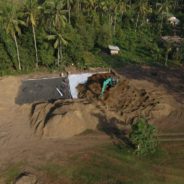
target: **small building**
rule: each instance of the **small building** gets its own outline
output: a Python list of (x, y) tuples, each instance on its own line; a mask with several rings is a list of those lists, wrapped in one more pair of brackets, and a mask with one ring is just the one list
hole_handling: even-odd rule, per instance
[(110, 54), (113, 55), (117, 55), (119, 53), (120, 49), (118, 46), (109, 45), (108, 47), (110, 51)]

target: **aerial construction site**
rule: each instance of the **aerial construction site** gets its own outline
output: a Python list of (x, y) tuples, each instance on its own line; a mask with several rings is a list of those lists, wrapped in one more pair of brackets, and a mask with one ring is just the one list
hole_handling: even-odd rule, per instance
[[(2, 77), (0, 80), (1, 91), (0, 92), (0, 115), (1, 119), (0, 124), (0, 147), (0, 166), (2, 170), (6, 168), (9, 163), (13, 164), (24, 161), (28, 164), (24, 170), (28, 170), (34, 166), (41, 165), (47, 161), (58, 162), (67, 160), (69, 155), (93, 149), (93, 147), (120, 141), (125, 145), (128, 134), (131, 130), (131, 126), (139, 117), (145, 117), (158, 128), (159, 134), (164, 134), (168, 135), (165, 140), (171, 140), (172, 135), (176, 134), (176, 141), (183, 141), (182, 135), (184, 127), (184, 121), (183, 104), (184, 100), (183, 91), (183, 72), (171, 70), (168, 71), (152, 67), (137, 67), (127, 66), (120, 70), (91, 72), (76, 72), (65, 74), (42, 74), (28, 75), (16, 77)], [(104, 83), (109, 79), (115, 79), (111, 86), (108, 82)]]

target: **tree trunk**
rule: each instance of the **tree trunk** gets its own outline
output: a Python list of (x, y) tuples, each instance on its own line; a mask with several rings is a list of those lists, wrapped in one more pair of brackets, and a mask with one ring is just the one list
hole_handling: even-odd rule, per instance
[(58, 55), (57, 64), (59, 68), (60, 62), (60, 47), (58, 47)]
[(110, 12), (109, 14), (109, 18), (108, 16), (109, 20), (109, 27), (111, 25), (111, 21)]
[(33, 35), (34, 41), (35, 52), (36, 60), (36, 68), (38, 68), (38, 62), (39, 64), (38, 55), (37, 43), (36, 36), (35, 29), (33, 25), (32, 26)]
[(115, 36), (116, 28), (116, 24), (117, 18), (115, 14), (114, 19), (113, 23), (114, 21), (113, 26), (113, 33)]
[(112, 17), (109, 13), (109, 29), (112, 34), (112, 24), (113, 22)]
[(81, 12), (80, 11), (81, 6), (80, 8), (80, 2), (79, 1), (81, 0), (77, 0), (77, 13)]
[(71, 11), (70, 0), (67, 0), (67, 4), (68, 14), (68, 18), (69, 20), (68, 19), (70, 25), (71, 23)]
[(163, 22), (163, 18), (164, 20), (163, 15), (161, 15), (161, 20), (160, 31), (160, 35), (162, 35)]
[(137, 30), (139, 19), (140, 15), (139, 12), (137, 18), (136, 22), (136, 26), (135, 31)]
[(168, 64), (168, 56), (169, 52), (167, 50), (165, 57), (165, 66), (169, 65)]
[(63, 59), (62, 49), (62, 45), (60, 43), (60, 59), (61, 63)]
[(15, 34), (13, 35), (16, 47), (17, 53), (18, 67), (20, 71), (21, 69), (21, 65), (20, 58), (19, 49), (16, 36)]

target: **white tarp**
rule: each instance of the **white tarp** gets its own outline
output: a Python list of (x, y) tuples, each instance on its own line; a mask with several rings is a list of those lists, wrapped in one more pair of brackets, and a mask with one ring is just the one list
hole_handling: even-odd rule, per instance
[(83, 84), (87, 81), (88, 77), (92, 76), (94, 73), (84, 73), (80, 74), (72, 74), (68, 76), (69, 82), (70, 91), (72, 96), (72, 98), (76, 99), (77, 97), (78, 99), (78, 92), (76, 88), (79, 84)]

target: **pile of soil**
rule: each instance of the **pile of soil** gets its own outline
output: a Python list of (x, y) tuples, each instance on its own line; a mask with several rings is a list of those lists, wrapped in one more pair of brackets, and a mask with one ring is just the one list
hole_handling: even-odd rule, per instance
[[(102, 89), (103, 83), (107, 78), (115, 76), (115, 74), (111, 73), (104, 73), (102, 74), (95, 74), (88, 78), (88, 81), (84, 84), (80, 84), (77, 86), (78, 92), (78, 98), (83, 98), (92, 99), (97, 98), (95, 99), (99, 98), (100, 94)], [(107, 92), (105, 92), (104, 96), (108, 95), (107, 94)]]
[(68, 100), (64, 101), (59, 100), (52, 104), (53, 103), (47, 103), (47, 102), (39, 104), (33, 104), (32, 108), (31, 117), (31, 125), (34, 129), (36, 134), (43, 137), (54, 138), (59, 138), (57, 137), (64, 139), (80, 134), (90, 129), (91, 130), (96, 130), (98, 125), (99, 121), (98, 117), (94, 114), (97, 114), (102, 113), (92, 104), (88, 104), (87, 102), (67, 101)]
[(123, 80), (119, 82), (119, 84), (110, 90), (109, 89), (108, 95), (104, 102), (109, 109), (110, 110), (114, 111), (120, 115), (125, 123), (133, 123), (135, 119), (136, 119), (142, 116), (148, 118), (148, 119), (152, 119), (152, 111), (154, 111), (159, 103), (160, 103), (158, 99), (157, 99), (149, 93), (144, 89), (138, 89), (131, 85), (129, 83), (127, 80)]
[(60, 138), (65, 139), (80, 134), (88, 129), (93, 130), (99, 130), (100, 125), (102, 125), (104, 121), (106, 123), (102, 126), (114, 123), (113, 124), (121, 129), (126, 126), (133, 123), (137, 119), (141, 117), (145, 117), (151, 121), (149, 122), (157, 122), (155, 121), (169, 116), (173, 111), (172, 104), (169, 102), (172, 102), (170, 98), (163, 98), (161, 95), (155, 94), (144, 87), (136, 86), (131, 83), (126, 79), (121, 77), (116, 85), (107, 89), (104, 95), (104, 99), (99, 98), (101, 91), (103, 83), (107, 78), (114, 76), (114, 74), (108, 73), (104, 73), (102, 74), (96, 74), (88, 78), (88, 80), (85, 84), (81, 84), (78, 86), (79, 96), (80, 100), (58, 100), (53, 103), (49, 102), (36, 103), (32, 105), (31, 120), (31, 124), (36, 134), (43, 137), (56, 138)]
[[(109, 111), (113, 111), (119, 115), (121, 119), (124, 123), (131, 123), (137, 118), (141, 116), (143, 116), (151, 119), (152, 117), (152, 113), (151, 113), (156, 107), (159, 103), (159, 100), (154, 97), (144, 89), (138, 89), (129, 83), (129, 81), (125, 79), (121, 78), (116, 86), (107, 89), (104, 95), (104, 98), (102, 102), (108, 109)], [(100, 100), (99, 98), (101, 91), (103, 83), (108, 77), (112, 76), (112, 74), (96, 74), (92, 76), (91, 76), (85, 84), (80, 84), (78, 87), (79, 94), (79, 98), (84, 98), (91, 99), (99, 101)]]
[[(79, 84), (78, 89), (78, 94), (79, 100), (60, 100), (53, 102), (45, 102), (35, 103), (32, 105), (31, 118), (31, 124), (36, 134), (42, 137), (55, 138), (60, 138), (64, 139), (78, 135), (87, 130), (99, 130), (99, 126), (105, 122), (105, 126), (112, 123), (122, 129), (126, 126), (131, 124), (141, 117), (146, 117), (149, 121), (154, 123), (171, 116), (175, 109), (171, 106), (176, 106), (170, 96), (162, 95), (160, 90), (159, 94), (154, 92), (153, 86), (149, 86), (145, 81), (143, 84), (137, 82), (133, 84), (133, 83), (125, 78), (118, 76), (118, 77), (113, 73), (101, 73), (90, 76), (85, 84)], [(114, 76), (118, 78), (118, 83), (114, 86), (108, 88), (105, 92), (103, 99), (99, 98), (104, 81), (108, 78)]]

